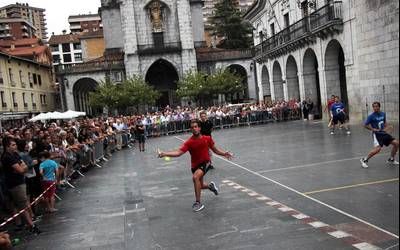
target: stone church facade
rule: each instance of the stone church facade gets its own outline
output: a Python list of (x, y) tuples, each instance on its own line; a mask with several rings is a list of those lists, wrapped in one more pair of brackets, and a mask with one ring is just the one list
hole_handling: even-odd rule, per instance
[(119, 50), (124, 52), (125, 71), (127, 76), (134, 74), (142, 75), (148, 82), (156, 87), (163, 95), (159, 105), (177, 104), (178, 100), (174, 94), (176, 87), (176, 82), (186, 71), (197, 68), (195, 45), (201, 45), (204, 40), (203, 34), (202, 9), (202, 1), (174, 0), (155, 1), (131, 0), (114, 1), (102, 1), (101, 11), (107, 51)]
[(102, 19), (106, 49), (103, 57), (84, 63), (59, 70), (58, 77), (62, 81), (63, 97), (65, 109), (72, 109), (94, 113), (89, 104), (88, 93), (96, 88), (102, 79), (109, 77), (112, 81), (117, 83), (134, 74), (140, 75), (151, 85), (162, 94), (161, 98), (157, 101), (156, 106), (161, 107), (183, 105), (180, 99), (176, 96), (177, 82), (189, 70), (202, 70), (209, 74), (213, 73), (219, 68), (228, 69), (241, 75), (243, 79), (244, 91), (231, 96), (226, 101), (221, 97), (214, 101), (240, 102), (258, 99), (255, 70), (253, 59), (253, 53), (252, 49), (228, 51), (206, 47), (204, 35), (203, 10), (204, 0), (102, 0), (100, 11)]

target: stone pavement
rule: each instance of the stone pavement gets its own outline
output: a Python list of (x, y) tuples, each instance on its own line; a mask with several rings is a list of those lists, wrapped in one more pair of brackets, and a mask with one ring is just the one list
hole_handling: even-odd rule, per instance
[(28, 236), (18, 249), (221, 249), (392, 249), (398, 249), (399, 217), (399, 168), (385, 165), (389, 150), (385, 150), (370, 162), (370, 169), (360, 169), (359, 158), (367, 153), (372, 144), (370, 134), (359, 127), (353, 127), (353, 135), (347, 136), (344, 132), (331, 137), (325, 123), (296, 121), (216, 131), (213, 136), (218, 145), (233, 152), (236, 157), (230, 162), (213, 155), (213, 161), (216, 168), (207, 174), (206, 179), (216, 181), (220, 189), (220, 195), (216, 196), (208, 191), (203, 191), (202, 200), (206, 207), (203, 211), (196, 213), (191, 211), (194, 195), (188, 155), (167, 162), (156, 158), (156, 147), (164, 150), (178, 148), (188, 134), (152, 139), (147, 142), (147, 152), (141, 153), (136, 149), (117, 152), (101, 169), (93, 169), (77, 181), (77, 191), (72, 190), (62, 193), (63, 200), (56, 205), (60, 209), (56, 214), (46, 215), (39, 225), (43, 232), (40, 236)]

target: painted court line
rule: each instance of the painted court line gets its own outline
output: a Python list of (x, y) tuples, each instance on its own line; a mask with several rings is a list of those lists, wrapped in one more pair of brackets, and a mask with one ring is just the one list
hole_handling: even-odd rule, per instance
[[(317, 203), (333, 210), (346, 216), (365, 224), (370, 226), (391, 236), (399, 240), (399, 236), (382, 228), (355, 216), (348, 213), (333, 206), (319, 200), (310, 196), (306, 195), (299, 191), (295, 189), (281, 183), (258, 173), (249, 169), (229, 160), (217, 155), (215, 155), (215, 158), (217, 158), (227, 162), (239, 168), (259, 177), (269, 181), (278, 185), (297, 194), (313, 201)], [(177, 136), (173, 136), (178, 140), (185, 142), (184, 141), (183, 139)]]
[(338, 230), (339, 231), (329, 232), (328, 233), (328, 234), (336, 238), (341, 238), (350, 237), (351, 235), (345, 232)]
[(381, 249), (377, 247), (365, 242), (361, 243), (360, 243), (352, 245), (354, 247), (361, 250), (379, 250)]
[(295, 218), (300, 220), (303, 219), (310, 218), (310, 217), (304, 214), (296, 214), (291, 216), (295, 217)]
[(329, 225), (319, 221), (317, 221), (308, 223), (310, 225), (315, 228), (320, 228), (329, 226)]
[(294, 211), (292, 208), (286, 207), (282, 207), (277, 209), (279, 209), (279, 210), (283, 212)]
[(303, 194), (307, 195), (319, 193), (331, 191), (346, 189), (358, 187), (371, 185), (378, 184), (393, 182), (398, 182), (399, 180), (399, 178), (392, 178), (394, 179), (390, 179), (378, 181), (369, 182), (357, 184), (344, 186), (333, 188), (317, 190), (303, 193)]
[(266, 204), (270, 206), (281, 205), (281, 203), (274, 201), (270, 201), (272, 202), (266, 202)]
[[(261, 174), (265, 173), (281, 171), (293, 169), (304, 168), (322, 165), (333, 163), (348, 161), (354, 160), (358, 160), (364, 156), (366, 155), (359, 155), (361, 156), (350, 158), (349, 158), (334, 160), (322, 162), (313, 163), (302, 165), (300, 165), (288, 167), (274, 169), (259, 171), (256, 171)], [(387, 154), (381, 154), (374, 157), (379, 157), (386, 156), (387, 158)]]
[[(320, 232), (326, 233), (335, 238), (344, 240), (348, 244), (353, 246), (356, 248), (363, 250), (380, 250), (382, 249), (375, 246), (365, 242), (363, 242), (352, 235), (344, 231), (338, 230), (331, 226), (306, 215), (288, 207), (278, 202), (271, 200), (270, 202), (266, 202), (266, 204), (283, 212), (301, 221), (302, 222), (322, 231)], [(275, 205), (284, 206), (282, 207), (278, 207)], [(258, 199), (261, 197), (256, 197), (254, 198)]]

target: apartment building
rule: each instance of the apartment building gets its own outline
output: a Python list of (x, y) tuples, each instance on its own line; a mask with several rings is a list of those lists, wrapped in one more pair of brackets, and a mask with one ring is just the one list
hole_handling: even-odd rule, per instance
[(0, 17), (9, 18), (21, 18), (27, 21), (33, 25), (36, 29), (36, 37), (41, 38), (39, 39), (47, 40), (47, 33), (45, 13), (45, 9), (33, 7), (26, 3), (18, 3), (14, 4), (11, 4), (0, 8)]
[(1, 18), (0, 16), (0, 39), (7, 39), (12, 40), (28, 38), (32, 38), (36, 36), (36, 28), (29, 22), (24, 19), (20, 18)]
[(99, 14), (85, 14), (81, 15), (72, 15), (68, 17), (68, 21), (70, 25), (70, 29), (71, 33), (76, 34), (83, 32), (95, 32), (102, 29), (102, 25), (101, 18)]
[(49, 40), (49, 45), (51, 49), (53, 58), (53, 64), (56, 66), (60, 64), (64, 65), (68, 64), (83, 63), (82, 52), (82, 47), (80, 41), (80, 34), (64, 34), (62, 35), (53, 35)]
[(56, 108), (56, 100), (58, 96), (56, 89), (52, 67), (48, 65), (38, 63), (31, 60), (13, 56), (0, 51), (0, 114), (9, 113), (16, 115), (28, 116), (33, 113), (54, 111)]

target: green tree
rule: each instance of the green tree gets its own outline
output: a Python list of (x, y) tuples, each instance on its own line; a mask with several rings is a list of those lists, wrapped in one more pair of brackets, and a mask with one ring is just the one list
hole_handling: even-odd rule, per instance
[(141, 76), (137, 75), (133, 75), (133, 76), (125, 80), (122, 84), (121, 89), (121, 93), (120, 95), (121, 101), (125, 107), (133, 106), (146, 105), (155, 105), (156, 101), (162, 95), (154, 89), (154, 87), (146, 83), (146, 82)]
[(101, 81), (99, 85), (94, 92), (90, 92), (89, 95), (89, 105), (95, 108), (100, 108), (107, 107), (109, 111), (110, 112), (115, 109), (121, 107), (122, 103), (120, 101), (121, 93), (119, 90), (118, 86), (114, 83), (110, 81), (111, 80), (107, 78), (103, 81)]
[(200, 102), (201, 106), (206, 98), (212, 93), (212, 89), (207, 80), (207, 75), (200, 71), (197, 72), (190, 69), (183, 77), (183, 78), (178, 81), (177, 86), (178, 87), (176, 92), (179, 97), (186, 97), (192, 100)]
[(220, 68), (213, 74), (208, 77), (207, 80), (209, 81), (209, 85), (213, 86), (213, 91), (216, 93), (225, 95), (230, 94), (232, 94), (240, 92), (244, 90), (244, 87), (242, 83), (243, 81), (243, 77), (239, 76), (239, 75), (232, 72), (228, 69), (222, 69)]
[(252, 44), (252, 26), (244, 21), (238, 8), (237, 1), (233, 0), (221, 0), (215, 4), (215, 15), (213, 18), (214, 30), (214, 34), (219, 36), (225, 39), (219, 47), (229, 49), (249, 48)]
[(242, 83), (242, 77), (229, 71), (228, 69), (218, 69), (214, 74), (208, 75), (203, 72), (195, 72), (191, 70), (186, 73), (183, 78), (179, 80), (178, 85), (177, 93), (179, 97), (186, 97), (191, 99), (197, 102), (201, 105), (205, 105), (214, 99), (220, 94), (224, 95), (237, 93), (244, 90)]

